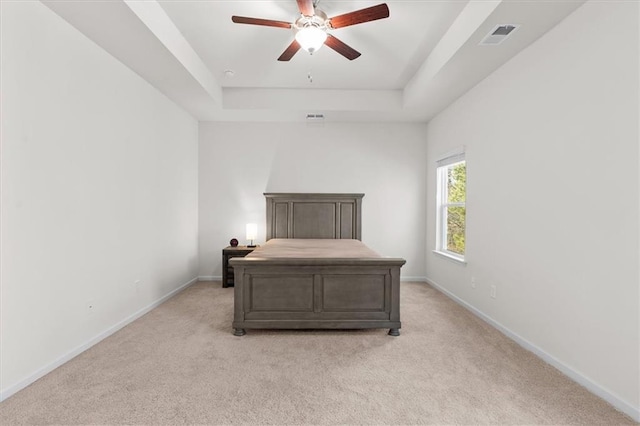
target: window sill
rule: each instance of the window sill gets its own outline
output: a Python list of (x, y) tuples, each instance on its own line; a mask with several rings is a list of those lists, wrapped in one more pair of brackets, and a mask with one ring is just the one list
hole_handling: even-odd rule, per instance
[(461, 264), (465, 265), (468, 263), (462, 258), (442, 251), (434, 250), (433, 249), (433, 253), (434, 253), (451, 261)]

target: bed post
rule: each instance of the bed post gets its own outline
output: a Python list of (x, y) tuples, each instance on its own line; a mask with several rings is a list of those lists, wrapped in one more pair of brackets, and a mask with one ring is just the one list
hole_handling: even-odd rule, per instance
[[(394, 266), (389, 269), (389, 273), (391, 278), (391, 300), (390, 321), (400, 321), (400, 266)], [(390, 328), (388, 334), (391, 336), (399, 336), (400, 332), (399, 327), (397, 328)]]
[(234, 300), (234, 319), (233, 324), (234, 330), (233, 334), (236, 336), (242, 336), (246, 334), (245, 329), (238, 326), (244, 321), (244, 317), (243, 296), (244, 288), (245, 270), (245, 266), (234, 266), (235, 271)]

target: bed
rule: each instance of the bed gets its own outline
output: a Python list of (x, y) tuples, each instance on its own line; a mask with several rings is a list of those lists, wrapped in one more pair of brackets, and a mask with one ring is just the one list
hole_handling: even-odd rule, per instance
[(405, 259), (382, 257), (361, 242), (361, 209), (363, 194), (266, 193), (266, 243), (244, 258), (234, 258), (229, 261), (235, 272), (233, 329), (236, 336), (243, 336), (247, 329), (352, 329), (389, 328), (389, 335), (396, 336), (400, 335), (400, 271)]

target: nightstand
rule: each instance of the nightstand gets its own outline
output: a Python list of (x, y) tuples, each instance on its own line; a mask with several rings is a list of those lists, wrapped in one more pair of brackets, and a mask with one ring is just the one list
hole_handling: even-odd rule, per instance
[(230, 287), (234, 287), (234, 268), (229, 265), (229, 259), (235, 257), (244, 257), (248, 254), (252, 252), (256, 247), (239, 246), (235, 247), (229, 246), (223, 249), (223, 265), (222, 286), (223, 288)]

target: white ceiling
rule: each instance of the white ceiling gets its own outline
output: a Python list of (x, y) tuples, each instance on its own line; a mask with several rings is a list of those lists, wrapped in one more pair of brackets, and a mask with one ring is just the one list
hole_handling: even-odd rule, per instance
[[(327, 121), (416, 121), (425, 122), (579, 7), (585, 0), (386, 0), (390, 11), (389, 18), (332, 30), (331, 34), (361, 53), (360, 57), (351, 61), (325, 46), (311, 56), (302, 49), (288, 63), (276, 60), (294, 38), (293, 30), (232, 23), (232, 15), (292, 22), (299, 16), (296, 0), (171, 0), (111, 0), (98, 2), (88, 1), (42, 1), (50, 8), (197, 118), (204, 121), (304, 121), (307, 113), (323, 113)], [(376, 5), (384, 1), (356, 0), (320, 0), (317, 6), (330, 17)], [(520, 25), (502, 44), (491, 46), (478, 44), (490, 31), (500, 24)], [(233, 71), (233, 78), (225, 74), (226, 70)]]

